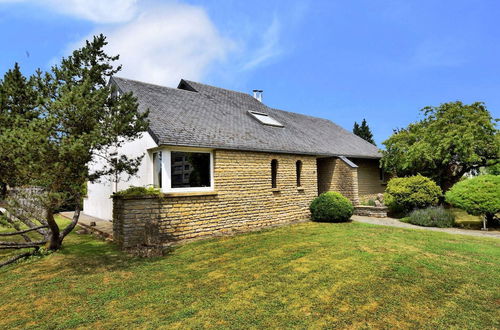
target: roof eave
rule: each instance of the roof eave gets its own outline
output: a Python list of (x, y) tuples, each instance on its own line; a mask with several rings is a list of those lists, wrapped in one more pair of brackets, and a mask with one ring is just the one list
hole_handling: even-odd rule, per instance
[(319, 158), (334, 157), (360, 158), (365, 159), (380, 159), (381, 156), (368, 155), (350, 154), (343, 153), (341, 154), (321, 153), (313, 152), (306, 152), (290, 150), (280, 150), (256, 148), (242, 147), (220, 146), (205, 144), (207, 145), (196, 144), (168, 143), (158, 143), (158, 146), (169, 147), (181, 147), (202, 148), (206, 148), (222, 150), (231, 150), (240, 151), (257, 152), (270, 153), (291, 154), (302, 155), (315, 156)]

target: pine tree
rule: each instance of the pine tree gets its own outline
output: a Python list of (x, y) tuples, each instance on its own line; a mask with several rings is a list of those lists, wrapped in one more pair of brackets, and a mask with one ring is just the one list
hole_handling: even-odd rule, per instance
[[(69, 201), (81, 202), (84, 196), (84, 185), (88, 182), (94, 182), (105, 176), (120, 173), (134, 175), (143, 156), (132, 158), (120, 154), (108, 159), (109, 151), (141, 136), (148, 128), (147, 112), (139, 112), (137, 100), (131, 93), (117, 95), (114, 87), (108, 84), (109, 78), (121, 69), (112, 64), (119, 56), (109, 56), (103, 50), (107, 43), (103, 34), (94, 38), (46, 73), (39, 71), (29, 79), (19, 81), (30, 81), (36, 94), (36, 105), (33, 109), (34, 113), (24, 111), (30, 107), (21, 107), (18, 121), (11, 111), (1, 111), (10, 120), (4, 132), (0, 132), (0, 155), (5, 156), (13, 168), (19, 186), (37, 187), (41, 193), (27, 196), (31, 201), (34, 197), (44, 212), (26, 213), (16, 198), (8, 198), (6, 207), (8, 216), (17, 232), (9, 233), (23, 235), (25, 231), (21, 231), (13, 224), (21, 222), (35, 232), (43, 236), (41, 240), (33, 241), (25, 235), (25, 242), (0, 241), (0, 249), (11, 248), (34, 248), (33, 254), (44, 244), (52, 251), (60, 248), (64, 239), (76, 226), (81, 210), (77, 205), (72, 221), (61, 229), (56, 221), (54, 215), (60, 206)], [(91, 172), (88, 165), (97, 159), (104, 160), (99, 171)], [(30, 254), (26, 253), (0, 264), (0, 267)], [(13, 93), (12, 97), (22, 96), (25, 91), (21, 89)], [(22, 126), (16, 125), (15, 121), (24, 122)], [(2, 90), (6, 87), (3, 81)]]
[[(24, 77), (17, 62), (13, 68), (6, 72), (2, 80), (0, 80), (0, 136), (8, 134), (12, 128), (21, 129), (33, 118), (36, 117), (35, 106), (36, 108), (37, 94), (34, 88), (34, 80)], [(6, 153), (0, 151), (0, 199), (5, 196), (8, 184), (12, 186), (16, 184), (17, 175), (15, 173), (16, 168), (9, 157), (15, 158), (15, 154), (8, 157)], [(4, 149), (11, 149), (10, 144), (11, 140), (5, 139), (3, 146)]]
[(373, 135), (365, 119), (363, 119), (361, 125), (361, 126), (356, 122), (354, 123), (353, 132), (356, 135), (362, 138), (368, 142), (374, 145), (376, 145), (375, 141), (373, 139)]

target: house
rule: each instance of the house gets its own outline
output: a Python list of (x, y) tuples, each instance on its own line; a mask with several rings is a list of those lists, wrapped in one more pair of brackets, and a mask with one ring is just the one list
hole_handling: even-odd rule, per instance
[(320, 193), (332, 190), (341, 192), (356, 205), (360, 200), (384, 191), (384, 183), (379, 167), (380, 152), (376, 147), (328, 120), (280, 110), (266, 106), (261, 99), (261, 91), (254, 91), (254, 95), (224, 89), (182, 79), (176, 89), (122, 78), (112, 77), (110, 83), (115, 84), (119, 93), (132, 92), (137, 97), (141, 111), (150, 110), (150, 128), (140, 139), (126, 144), (119, 152), (132, 156), (145, 154), (137, 175), (128, 182), (89, 184), (87, 197), (84, 202), (84, 214), (108, 220), (113, 219), (113, 206), (112, 193), (133, 186), (153, 185), (160, 188), (165, 196), (151, 208), (151, 200), (128, 202), (115, 200), (115, 222), (120, 223), (123, 211), (136, 207), (140, 210), (154, 210), (135, 214), (153, 214), (160, 227), (160, 232), (176, 239), (191, 238), (231, 230), (243, 230), (309, 219), (309, 203)]

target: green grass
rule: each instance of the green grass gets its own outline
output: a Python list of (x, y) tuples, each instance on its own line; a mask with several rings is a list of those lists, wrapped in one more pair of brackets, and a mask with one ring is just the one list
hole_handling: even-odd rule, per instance
[(500, 328), (500, 289), (500, 240), (369, 225), (357, 223), (305, 223), (266, 231), (191, 243), (178, 247), (165, 257), (150, 259), (131, 258), (116, 249), (113, 245), (86, 235), (70, 234), (62, 251), (0, 270), (0, 328), (157, 328), (200, 328), (204, 327), (227, 328), (330, 328), (337, 327), (360, 328)]

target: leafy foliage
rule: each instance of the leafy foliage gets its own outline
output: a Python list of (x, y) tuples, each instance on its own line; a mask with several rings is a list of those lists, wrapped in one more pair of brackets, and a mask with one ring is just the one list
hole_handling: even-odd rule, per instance
[(407, 222), (416, 225), (428, 227), (441, 227), (439, 228), (453, 227), (455, 222), (455, 216), (451, 212), (447, 210), (442, 207), (427, 207), (429, 208), (415, 210), (410, 213), (407, 219)]
[[(9, 136), (13, 129), (20, 130), (26, 128), (30, 120), (37, 116), (36, 110), (37, 94), (34, 88), (35, 82), (34, 78), (27, 79), (21, 72), (19, 65), (15, 63), (14, 68), (7, 71), (0, 83), (0, 136)], [(0, 151), (0, 198), (6, 194), (7, 185), (15, 186), (18, 182), (17, 168), (6, 153)], [(8, 149), (15, 150), (21, 152), (18, 148), (12, 149), (14, 141), (0, 138), (2, 142), (3, 148), (0, 145), (0, 149)], [(16, 158), (19, 155), (11, 155)]]
[(325, 192), (320, 195), (313, 200), (310, 205), (310, 209), (312, 217), (312, 220), (316, 221), (337, 222), (344, 222), (349, 220), (353, 213), (354, 208), (351, 202), (345, 197), (341, 194), (337, 192)]
[(399, 178), (392, 178), (388, 183), (384, 197), (385, 204), (394, 212), (398, 213), (401, 212), (405, 214), (415, 209), (438, 205), (442, 192), (439, 186), (432, 180), (419, 174), (415, 176)]
[(132, 186), (127, 189), (114, 193), (114, 196), (130, 197), (149, 196), (161, 196), (161, 192), (160, 189), (153, 187), (140, 187)]
[(385, 170), (398, 176), (414, 175), (419, 173), (435, 180), (445, 192), (462, 177), (465, 173), (476, 170), (480, 167), (498, 161), (500, 153), (500, 139), (496, 125), (485, 105), (481, 101), (468, 105), (458, 102), (444, 103), (437, 107), (425, 107), (421, 111), (425, 118), (418, 122), (411, 124), (406, 128), (398, 130), (388, 139), (382, 143), (386, 146), (381, 163)]
[(373, 139), (373, 135), (365, 119), (363, 119), (361, 125), (360, 125), (356, 122), (354, 123), (353, 132), (356, 135), (362, 138), (368, 142), (374, 145), (376, 145), (375, 141)]
[[(56, 65), (52, 67), (50, 71), (43, 73), (39, 70), (29, 79), (22, 77), (17, 65), (6, 74), (2, 83), (1, 116), (8, 119), (1, 124), (6, 126), (0, 133), (0, 147), (1, 163), (7, 162), (10, 167), (6, 170), (0, 168), (0, 182), (6, 177), (13, 176), (7, 183), (11, 186), (39, 187), (42, 191), (37, 202), (41, 204), (46, 212), (45, 222), (50, 229), (49, 248), (54, 250), (60, 247), (64, 238), (76, 225), (80, 211), (78, 207), (84, 195), (84, 187), (87, 181), (94, 182), (103, 178), (120, 174), (132, 175), (136, 173), (141, 157), (129, 158), (115, 152), (126, 142), (137, 138), (148, 128), (147, 113), (139, 113), (136, 99), (131, 93), (117, 94), (114, 86), (108, 83), (109, 78), (122, 68), (113, 64), (119, 56), (108, 56), (103, 49), (107, 43), (104, 35), (99, 35)], [(77, 207), (73, 221), (61, 231), (54, 219), (54, 211), (69, 201), (76, 203)], [(91, 172), (88, 165), (97, 160), (102, 164), (98, 171)]]
[(498, 175), (500, 175), (500, 163), (498, 163), (488, 166), (486, 166), (484, 170), (485, 174)]
[(493, 221), (494, 215), (500, 211), (500, 176), (492, 175), (483, 175), (464, 180), (456, 184), (446, 193), (445, 197), (447, 202), (454, 206), (462, 209), (473, 215), (485, 215), (488, 221)]

